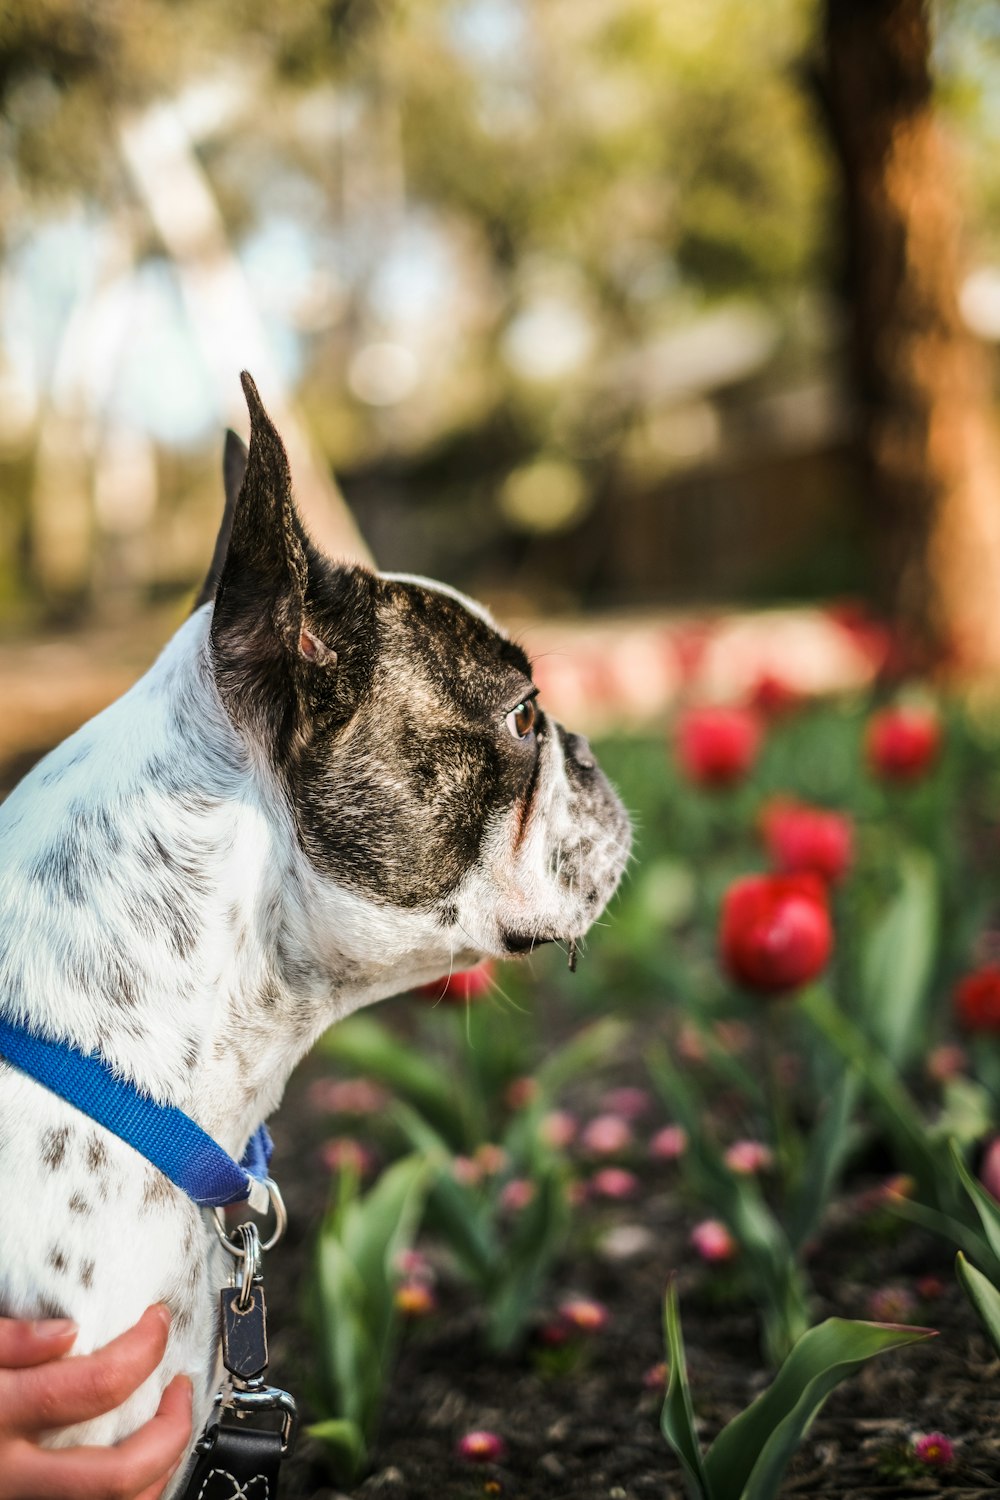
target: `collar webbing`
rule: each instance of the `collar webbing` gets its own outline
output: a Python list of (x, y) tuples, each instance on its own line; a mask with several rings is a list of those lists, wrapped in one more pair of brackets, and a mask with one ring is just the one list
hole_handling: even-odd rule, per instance
[(0, 1016), (0, 1056), (68, 1102), (139, 1152), (202, 1208), (246, 1201), (259, 1212), (267, 1211), (267, 1190), (264, 1185), (271, 1151), (271, 1141), (265, 1125), (261, 1123), (239, 1165), (199, 1125), (175, 1106), (158, 1104), (129, 1081), (117, 1077), (99, 1054), (85, 1054), (66, 1042), (43, 1038)]

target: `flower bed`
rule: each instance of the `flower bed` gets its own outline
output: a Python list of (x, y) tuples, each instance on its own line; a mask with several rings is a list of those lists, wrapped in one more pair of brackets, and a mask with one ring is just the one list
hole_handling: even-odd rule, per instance
[[(639, 819), (637, 863), (607, 923), (593, 933), (575, 976), (555, 951), (399, 1000), (333, 1030), (294, 1082), (279, 1122), (276, 1166), (292, 1208), (292, 1237), (269, 1262), (276, 1374), (309, 1397), (310, 1436), (297, 1457), (288, 1495), (669, 1496), (687, 1492), (724, 1500), (726, 1475), (700, 1475), (701, 1450), (769, 1385), (777, 1369), (825, 1319), (842, 1355), (816, 1355), (810, 1370), (833, 1391), (780, 1469), (733, 1494), (994, 1494), (1000, 1473), (992, 1416), (997, 1392), (993, 1285), (1000, 1277), (1000, 1216), (978, 1178), (997, 1191), (1000, 987), (1000, 723), (991, 707), (921, 701), (900, 704), (780, 702), (773, 713), (683, 714), (669, 738), (610, 741), (601, 756)], [(673, 1276), (696, 1420), (691, 1426), (677, 1324), (667, 1372), (662, 1310)], [(335, 1205), (320, 1225), (326, 1171)], [(309, 1284), (303, 1312), (287, 1288)], [(923, 1331), (870, 1334), (872, 1323)], [(378, 1274), (354, 1277), (352, 1255)]]

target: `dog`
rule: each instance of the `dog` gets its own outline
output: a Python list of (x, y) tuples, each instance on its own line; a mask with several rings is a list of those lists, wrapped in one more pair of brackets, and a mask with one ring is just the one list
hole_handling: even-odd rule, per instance
[[(277, 1107), (290, 1072), (326, 1028), (357, 1009), (482, 959), (525, 954), (544, 941), (577, 942), (613, 895), (629, 855), (629, 820), (583, 738), (567, 732), (539, 706), (528, 658), (479, 605), (443, 584), (329, 561), (313, 547), (294, 508), (287, 454), (249, 376), (242, 376), (252, 428), (248, 455), (227, 450), (229, 501), (205, 597), (136, 686), (43, 759), (0, 807), (0, 1014), (101, 1057), (158, 1102), (177, 1105), (238, 1160), (258, 1122)], [(0, 1061), (0, 1312), (14, 1316), (72, 1316), (80, 1326), (74, 1352), (87, 1353), (126, 1329), (152, 1301), (165, 1301), (174, 1315), (167, 1352), (158, 1372), (112, 1414), (51, 1436), (53, 1445), (113, 1444), (148, 1420), (175, 1373), (192, 1377), (198, 1432), (217, 1388), (217, 1295), (231, 1271), (207, 1215), (135, 1150), (20, 1071)]]

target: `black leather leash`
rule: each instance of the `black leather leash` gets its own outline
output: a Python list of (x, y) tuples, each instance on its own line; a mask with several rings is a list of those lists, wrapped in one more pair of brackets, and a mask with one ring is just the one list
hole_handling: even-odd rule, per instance
[[(194, 1464), (181, 1500), (277, 1500), (281, 1462), (289, 1455), (294, 1441), (297, 1417), (295, 1401), (287, 1391), (263, 1383), (268, 1361), (265, 1296), (261, 1268), (261, 1244), (255, 1224), (243, 1223), (223, 1242), (238, 1259), (233, 1284), (220, 1292), (221, 1352), (228, 1379), (216, 1399), (215, 1411), (195, 1449)], [(281, 1420), (278, 1428), (258, 1425), (261, 1417)]]

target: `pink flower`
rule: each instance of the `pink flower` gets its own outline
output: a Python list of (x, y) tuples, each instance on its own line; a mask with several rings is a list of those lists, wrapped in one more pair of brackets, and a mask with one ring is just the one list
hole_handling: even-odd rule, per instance
[(356, 1173), (358, 1177), (366, 1177), (375, 1168), (375, 1155), (369, 1148), (353, 1138), (344, 1136), (331, 1138), (323, 1143), (319, 1149), (320, 1160), (328, 1171), (333, 1172), (348, 1169)]
[(601, 1109), (608, 1114), (619, 1116), (628, 1121), (634, 1121), (649, 1112), (652, 1101), (648, 1090), (632, 1086), (624, 1086), (607, 1091), (601, 1099)]
[(504, 1148), (492, 1143), (484, 1143), (477, 1148), (474, 1159), (484, 1175), (493, 1176), (504, 1170), (508, 1163), (508, 1155)]
[(394, 1306), (401, 1316), (408, 1319), (416, 1320), (427, 1316), (435, 1310), (436, 1304), (434, 1294), (428, 1285), (421, 1281), (408, 1281), (400, 1284), (396, 1289), (394, 1296)]
[(556, 1317), (539, 1326), (537, 1333), (538, 1341), (544, 1346), (550, 1348), (558, 1348), (564, 1346), (572, 1336), (572, 1331), (570, 1327), (563, 1319)]
[(926, 1059), (925, 1070), (929, 1078), (936, 1082), (942, 1083), (966, 1073), (968, 1069), (968, 1057), (964, 1049), (956, 1044), (942, 1044), (932, 1049)]
[(704, 1039), (699, 1030), (689, 1023), (685, 1023), (678, 1030), (675, 1045), (677, 1054), (683, 1061), (697, 1065), (705, 1061), (707, 1053)]
[(495, 964), (491, 959), (485, 959), (471, 969), (455, 972), (425, 985), (420, 986), (413, 992), (420, 998), (433, 1003), (439, 1001), (452, 1004), (461, 1004), (479, 999), (492, 988)]
[(519, 1212), (526, 1208), (533, 1200), (535, 1196), (535, 1184), (529, 1179), (513, 1179), (504, 1185), (499, 1196), (499, 1202), (502, 1209), (512, 1212)]
[(467, 1461), (481, 1463), (494, 1462), (500, 1460), (506, 1452), (506, 1445), (501, 1437), (489, 1430), (477, 1430), (464, 1435), (455, 1446), (458, 1456)]
[(554, 1110), (548, 1112), (542, 1119), (540, 1125), (540, 1134), (543, 1141), (548, 1145), (556, 1149), (564, 1149), (572, 1142), (576, 1135), (578, 1127), (577, 1118), (566, 1110)]
[(916, 1459), (927, 1466), (936, 1467), (947, 1467), (954, 1459), (954, 1446), (949, 1438), (941, 1433), (935, 1432), (916, 1437), (913, 1441), (913, 1452)]
[(996, 1136), (990, 1143), (985, 1152), (979, 1172), (980, 1181), (989, 1193), (1000, 1202), (1000, 1136)]
[(520, 1110), (528, 1106), (538, 1096), (539, 1088), (537, 1080), (529, 1076), (513, 1079), (507, 1086), (504, 1093), (504, 1099), (509, 1108), (513, 1110)]
[(712, 1263), (724, 1262), (733, 1259), (738, 1253), (738, 1244), (726, 1226), (719, 1220), (710, 1219), (701, 1222), (692, 1229), (690, 1236), (690, 1242), (703, 1260)]
[(596, 1332), (604, 1328), (609, 1321), (608, 1309), (601, 1303), (592, 1299), (578, 1297), (566, 1300), (559, 1306), (559, 1314), (566, 1324), (577, 1331), (588, 1333)]
[(724, 1161), (732, 1172), (742, 1175), (752, 1175), (758, 1172), (768, 1170), (773, 1164), (773, 1153), (770, 1148), (761, 1142), (753, 1140), (739, 1140), (728, 1147), (724, 1154)]
[(890, 1203), (895, 1197), (912, 1197), (915, 1186), (914, 1179), (904, 1174), (897, 1174), (880, 1184), (866, 1190), (860, 1194), (857, 1201), (859, 1212), (872, 1212)]
[(665, 1362), (661, 1362), (647, 1369), (643, 1377), (643, 1385), (647, 1390), (665, 1391), (669, 1378), (669, 1367)]
[(320, 1112), (350, 1114), (361, 1116), (374, 1113), (384, 1108), (390, 1097), (389, 1093), (379, 1085), (365, 1078), (346, 1080), (318, 1079), (309, 1087), (308, 1096), (310, 1106)]
[(938, 1275), (928, 1274), (919, 1278), (916, 1284), (917, 1293), (924, 1302), (932, 1302), (943, 1296), (946, 1290), (946, 1284)]
[(687, 1133), (682, 1126), (674, 1124), (663, 1127), (651, 1139), (649, 1145), (649, 1153), (655, 1160), (666, 1161), (676, 1160), (684, 1154), (688, 1145)]
[(596, 1196), (614, 1200), (624, 1200), (635, 1195), (639, 1187), (639, 1182), (634, 1173), (618, 1167), (606, 1167), (595, 1173), (590, 1179), (590, 1190)]
[(430, 1285), (435, 1279), (435, 1271), (426, 1256), (416, 1249), (410, 1248), (399, 1252), (394, 1261), (394, 1268), (405, 1282), (419, 1282)]
[(479, 1185), (483, 1178), (483, 1169), (478, 1162), (466, 1156), (458, 1155), (452, 1159), (452, 1174), (456, 1181), (465, 1186), (473, 1187)]
[(906, 1322), (914, 1314), (916, 1307), (916, 1300), (908, 1288), (897, 1286), (887, 1286), (872, 1292), (866, 1301), (867, 1316), (875, 1322), (896, 1323)]
[(738, 1055), (747, 1051), (752, 1043), (754, 1033), (751, 1027), (739, 1020), (721, 1020), (713, 1023), (712, 1032), (717, 1042), (729, 1053)]
[(589, 1122), (582, 1132), (581, 1143), (585, 1150), (594, 1155), (610, 1155), (617, 1154), (632, 1143), (632, 1132), (628, 1123), (620, 1115), (604, 1114), (596, 1117)]

